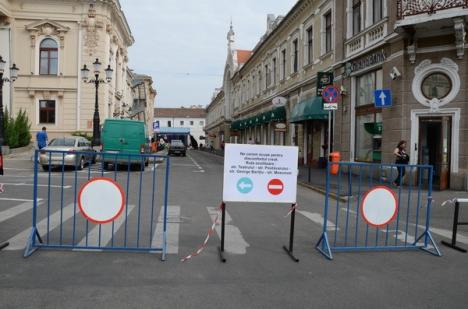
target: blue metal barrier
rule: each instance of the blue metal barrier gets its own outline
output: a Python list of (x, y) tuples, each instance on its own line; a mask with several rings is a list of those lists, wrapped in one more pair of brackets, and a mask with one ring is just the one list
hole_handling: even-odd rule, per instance
[[(166, 156), (147, 154), (114, 154), (94, 152), (79, 152), (43, 150), (36, 150), (34, 157), (34, 185), (32, 229), (23, 256), (27, 257), (40, 248), (82, 250), (161, 252), (161, 259), (165, 261), (166, 255), (168, 193), (170, 168), (170, 158)], [(96, 224), (86, 218), (78, 207), (78, 192), (86, 183), (97, 178), (104, 178), (114, 181), (123, 190), (124, 211), (110, 223)], [(162, 205), (160, 214), (156, 205)], [(38, 170), (41, 164), (43, 171)]]
[[(430, 232), (433, 167), (429, 165), (373, 164), (365, 163), (337, 162), (329, 162), (327, 167), (323, 230), (322, 234), (315, 248), (328, 259), (333, 259), (332, 251), (389, 250), (421, 249), (435, 255), (442, 256)], [(373, 226), (366, 221), (362, 214), (362, 208), (363, 199), (370, 190), (377, 187), (382, 188), (394, 195), (396, 203), (395, 217), (383, 226)], [(339, 169), (336, 175), (331, 174), (331, 165), (338, 165)]]

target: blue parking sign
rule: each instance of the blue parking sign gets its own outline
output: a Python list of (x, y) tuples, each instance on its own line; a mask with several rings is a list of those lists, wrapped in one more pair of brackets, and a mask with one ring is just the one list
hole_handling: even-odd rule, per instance
[(160, 122), (157, 120), (153, 122), (153, 131), (155, 131), (160, 129)]
[(376, 108), (387, 108), (392, 106), (392, 94), (390, 89), (379, 89), (374, 91), (374, 103)]

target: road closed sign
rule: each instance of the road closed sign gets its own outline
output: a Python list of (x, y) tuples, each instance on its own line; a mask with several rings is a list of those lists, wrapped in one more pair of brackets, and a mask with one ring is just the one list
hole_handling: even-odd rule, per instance
[(296, 203), (297, 188), (298, 156), (298, 147), (282, 146), (250, 145), (242, 144), (225, 144), (223, 195), (223, 202), (257, 202), (280, 203)]

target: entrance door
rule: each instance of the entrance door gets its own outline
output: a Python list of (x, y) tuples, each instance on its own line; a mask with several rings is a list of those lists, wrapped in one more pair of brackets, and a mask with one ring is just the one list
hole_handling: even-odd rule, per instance
[(449, 188), (450, 184), (450, 161), (451, 155), (450, 151), (451, 147), (451, 132), (452, 118), (449, 116), (443, 116), (441, 117), (421, 117), (419, 121), (419, 155), (418, 162), (421, 164), (428, 164), (434, 166), (433, 181), (433, 185), (435, 189), (444, 190)]

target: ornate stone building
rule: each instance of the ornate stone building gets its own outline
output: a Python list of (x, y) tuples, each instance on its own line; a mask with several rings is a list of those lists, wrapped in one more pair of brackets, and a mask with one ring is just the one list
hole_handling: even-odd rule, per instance
[[(336, 3), (337, 20), (347, 22), (338, 24), (337, 39), (337, 52), (342, 59), (341, 64), (335, 68), (335, 76), (340, 76), (339, 82), (345, 90), (341, 107), (337, 114), (334, 147), (341, 152), (344, 160), (371, 162), (394, 162), (393, 152), (399, 140), (406, 140), (412, 164), (429, 164), (434, 166), (433, 184), (436, 189), (467, 189), (468, 152), (466, 131), (468, 127), (466, 116), (467, 111), (468, 67), (465, 42), (468, 7), (466, 0), (443, 1), (397, 0), (348, 0)], [(387, 89), (391, 91), (391, 107), (385, 108), (376, 107), (376, 102), (390, 99), (375, 95), (374, 90)]]
[[(22, 1), (0, 0), (0, 54), (10, 63), (15, 62), (20, 70), (18, 79), (11, 87), (10, 96), (5, 98), (5, 105), (14, 113), (21, 109), (26, 110), (32, 123), (32, 131), (37, 131), (43, 126), (47, 127), (51, 136), (69, 134), (75, 131), (92, 131), (92, 121), (94, 109), (95, 85), (83, 83), (80, 77), (80, 69), (86, 64), (90, 69), (95, 59), (99, 59), (102, 64), (101, 78), (105, 78), (103, 70), (109, 65), (113, 70), (112, 82), (99, 86), (99, 107), (101, 120), (121, 114), (126, 105), (133, 105), (133, 100), (125, 103), (125, 97), (132, 93), (133, 82), (128, 83), (128, 48), (135, 42), (118, 0), (100, 0), (96, 1), (78, 0), (28, 0)], [(149, 119), (148, 126), (153, 122)]]
[[(225, 126), (229, 125), (229, 136), (224, 129), (224, 135), (227, 142), (246, 143), (250, 141), (263, 144), (288, 145), (298, 145), (300, 150), (299, 163), (317, 165), (320, 159), (324, 157), (327, 137), (326, 115), (321, 108), (321, 99), (316, 96), (317, 72), (330, 71), (335, 60), (334, 41), (335, 14), (332, 1), (299, 0), (285, 17), (268, 15), (266, 32), (245, 61), (239, 63), (239, 51), (235, 48), (234, 32), (232, 27), (228, 34), (228, 57), (226, 63), (222, 91), (219, 95), (224, 95), (223, 102), (217, 95), (208, 108), (208, 136), (213, 133), (209, 132), (211, 120), (210, 110), (219, 104), (224, 108), (223, 116)], [(286, 98), (286, 104), (281, 106), (273, 106), (273, 100), (278, 97)]]

